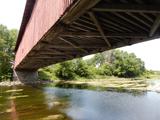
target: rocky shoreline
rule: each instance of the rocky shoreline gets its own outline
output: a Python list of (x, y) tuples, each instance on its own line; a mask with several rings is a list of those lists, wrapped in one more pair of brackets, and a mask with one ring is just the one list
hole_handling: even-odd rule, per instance
[(4, 81), (0, 82), (0, 86), (9, 87), (14, 86), (18, 86), (23, 85), (21, 86), (29, 84), (30, 85), (35, 85), (46, 84), (54, 82), (52, 81), (48, 81), (50, 80), (46, 81), (39, 80), (35, 82), (25, 83), (24, 81), (24, 83), (20, 81)]
[[(5, 87), (18, 86), (29, 85), (33, 86), (42, 85), (53, 85), (54, 87), (65, 88), (85, 89), (91, 89), (95, 90), (100, 89), (104, 90), (111, 91), (131, 92), (136, 91), (145, 92), (149, 91), (160, 92), (160, 83), (155, 84), (157, 85), (151, 85), (153, 84), (148, 85), (148, 83), (144, 83), (144, 81), (124, 81), (124, 79), (122, 83), (119, 82), (121, 81), (112, 81), (109, 83), (108, 83), (105, 81), (88, 82), (74, 81), (54, 81), (54, 82), (50, 80), (45, 81), (39, 80), (35, 82), (26, 83), (18, 81), (6, 81), (0, 82), (0, 87)], [(119, 83), (116, 83), (117, 82)]]
[(0, 81), (0, 86), (4, 86), (8, 87), (16, 85), (24, 85), (19, 81), (2, 81), (1, 83)]

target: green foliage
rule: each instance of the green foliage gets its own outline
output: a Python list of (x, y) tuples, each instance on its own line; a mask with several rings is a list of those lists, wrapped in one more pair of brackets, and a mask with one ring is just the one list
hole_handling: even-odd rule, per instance
[(112, 76), (113, 70), (111, 65), (107, 63), (104, 64), (99, 68), (98, 73), (101, 75)]
[(113, 75), (120, 77), (135, 77), (140, 75), (143, 74), (144, 70), (145, 72), (144, 62), (140, 60), (142, 59), (137, 58), (133, 53), (130, 54), (126, 52), (118, 50), (117, 50), (113, 52), (114, 59), (112, 64), (113, 68)]
[(51, 73), (51, 69), (50, 71), (49, 67), (45, 67), (47, 68), (41, 69), (39, 70), (38, 73), (40, 79), (43, 80), (50, 80), (52, 76)]
[(41, 72), (42, 79), (46, 78), (47, 79), (51, 77), (49, 76), (55, 76), (61, 79), (76, 79), (77, 77), (80, 78), (92, 78), (96, 76), (94, 75), (106, 76), (110, 76), (127, 77), (136, 77), (142, 75), (144, 72), (145, 71), (144, 62), (142, 61), (138, 58), (132, 53), (130, 54), (126, 52), (118, 50), (113, 50), (115, 51), (109, 51), (109, 53), (105, 52), (96, 54), (94, 57), (88, 60), (78, 59), (73, 60), (61, 63), (56, 65), (56, 66), (48, 68), (50, 70), (44, 69), (42, 74)]
[(0, 81), (2, 80), (6, 80), (11, 79), (12, 71), (12, 64), (14, 57), (13, 51), (14, 49), (15, 43), (17, 36), (17, 30), (8, 30), (7, 27), (6, 27), (2, 25), (0, 25)]
[(100, 66), (104, 64), (105, 63), (105, 59), (103, 54), (99, 53), (96, 53), (98, 54), (94, 54), (96, 55), (92, 58), (88, 60), (87, 59), (87, 64), (90, 66)]
[(76, 74), (80, 77), (92, 78), (93, 74), (93, 71), (91, 71), (92, 69), (93, 68), (87, 65), (89, 64), (85, 63), (87, 62), (81, 59), (77, 59), (76, 61), (75, 59), (75, 74)]
[(112, 75), (120, 77), (136, 77), (142, 75), (145, 70), (144, 63), (141, 59), (137, 58), (133, 53), (130, 53), (130, 54), (126, 52), (118, 50), (113, 50), (111, 51), (104, 51), (106, 52), (96, 54), (94, 57), (89, 60), (87, 60), (87, 63), (90, 65), (94, 65), (92, 66), (97, 67), (97, 74), (101, 75), (105, 75), (110, 76)]
[(60, 78), (61, 79), (67, 79), (65, 80), (70, 79), (75, 79), (75, 74), (74, 72), (75, 68), (74, 70), (75, 65), (74, 65), (73, 61), (66, 61), (68, 62), (63, 62), (58, 65), (56, 70), (55, 71), (56, 76)]

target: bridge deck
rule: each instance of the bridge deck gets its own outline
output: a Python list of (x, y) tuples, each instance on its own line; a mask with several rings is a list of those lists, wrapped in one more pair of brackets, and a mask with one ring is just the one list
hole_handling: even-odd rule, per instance
[[(63, 14), (54, 24), (50, 25), (51, 26), (43, 35), (36, 43), (21, 60), (17, 61), (15, 67), (17, 69), (36, 69), (67, 60), (103, 51), (133, 44), (153, 39), (154, 38), (158, 38), (160, 34), (160, 0), (75, 0), (69, 2), (66, 7)], [(20, 52), (17, 52), (16, 59), (20, 58)], [(21, 44), (17, 44), (17, 51), (22, 50), (18, 48)], [(49, 10), (45, 12), (50, 12)], [(33, 13), (30, 15), (33, 16)]]

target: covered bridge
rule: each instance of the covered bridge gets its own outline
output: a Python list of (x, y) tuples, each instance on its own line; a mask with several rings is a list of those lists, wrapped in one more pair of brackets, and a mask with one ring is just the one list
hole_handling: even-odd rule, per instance
[(156, 38), (160, 37), (160, 0), (27, 0), (23, 18), (17, 41), (15, 50), (16, 54), (14, 67), (17, 78), (24, 81), (29, 80), (33, 80), (37, 78), (37, 74), (36, 71), (40, 68), (53, 64), (67, 60), (99, 52), (124, 46), (130, 45), (141, 42), (150, 40)]

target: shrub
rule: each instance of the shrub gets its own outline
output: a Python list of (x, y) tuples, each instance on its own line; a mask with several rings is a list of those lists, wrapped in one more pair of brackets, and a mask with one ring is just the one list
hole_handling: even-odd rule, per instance
[(76, 61), (75, 59), (75, 74), (76, 74), (81, 77), (92, 78), (93, 74), (92, 72), (94, 71), (92, 71), (93, 69), (89, 66), (88, 65), (85, 61), (81, 59), (77, 59)]
[(112, 70), (113, 72), (112, 67), (112, 65), (111, 65), (107, 63), (103, 64), (102, 66), (100, 66), (99, 70), (98, 70), (100, 75), (103, 75), (112, 76)]
[(55, 71), (55, 75), (60, 78), (63, 79), (67, 80), (68, 79), (75, 79), (75, 75), (76, 76), (74, 72), (74, 68), (75, 66), (73, 62), (72, 61), (68, 61), (66, 62), (60, 63)]
[(115, 50), (113, 56), (114, 54), (114, 59), (112, 65), (113, 63), (113, 75), (120, 77), (135, 77), (140, 75), (143, 74), (144, 70), (145, 72), (144, 62), (142, 61), (133, 54), (134, 53), (129, 54), (129, 53), (117, 50)]

